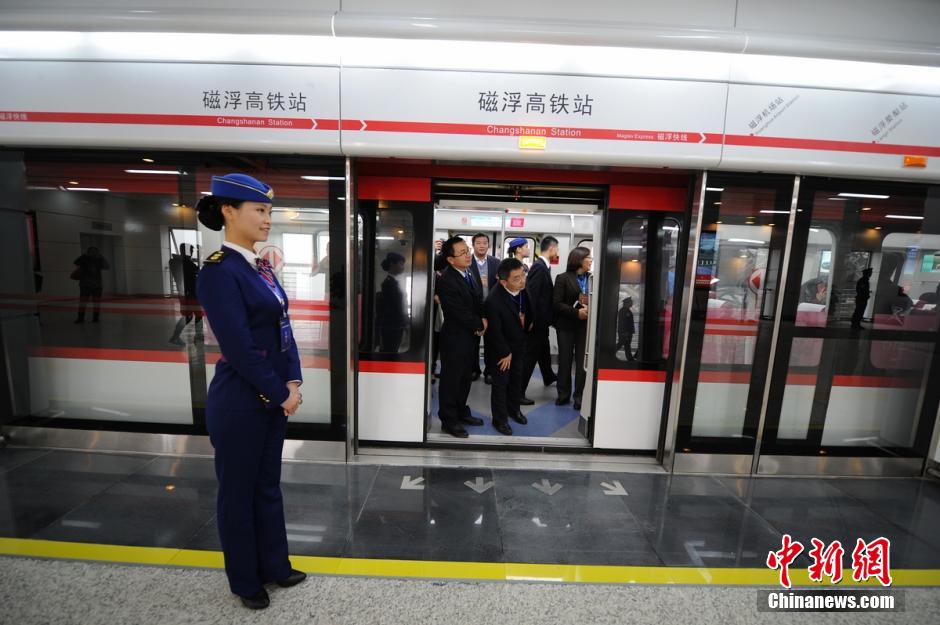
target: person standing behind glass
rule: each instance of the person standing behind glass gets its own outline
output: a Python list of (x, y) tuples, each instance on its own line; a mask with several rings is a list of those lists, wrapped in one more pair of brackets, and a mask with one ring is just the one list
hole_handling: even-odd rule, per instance
[(861, 324), (871, 293), (870, 278), (873, 272), (873, 268), (869, 267), (863, 270), (862, 275), (858, 280), (855, 287), (856, 292), (855, 299), (855, 306), (851, 322), (851, 327), (857, 329), (863, 328)]
[(559, 351), (559, 368), (557, 376), (557, 394), (556, 405), (565, 405), (571, 400), (572, 364), (574, 363), (575, 373), (574, 400), (573, 405), (576, 410), (580, 410), (586, 375), (583, 364), (585, 351), (588, 311), (588, 287), (592, 258), (589, 248), (579, 246), (572, 249), (569, 254), (566, 271), (557, 277), (554, 285), (553, 298), (556, 331)]
[(98, 323), (100, 319), (100, 304), (103, 288), (102, 271), (111, 269), (109, 264), (96, 247), (89, 247), (86, 252), (73, 261), (76, 269), (72, 271), (79, 281), (80, 297), (79, 311), (74, 323), (84, 323), (87, 304), (90, 298), (93, 303), (93, 312), (92, 323)]
[(449, 264), (436, 281), (436, 291), (445, 318), (440, 333), (440, 351), (441, 367), (439, 393), (439, 415), (442, 425), (442, 430), (457, 438), (465, 438), (469, 435), (462, 424), (483, 425), (483, 419), (472, 416), (467, 401), (472, 383), (471, 378), (474, 359), (478, 359), (477, 338), (485, 333), (488, 321), (483, 317), (483, 302), (479, 285), (468, 270), (472, 261), (470, 249), (461, 237), (453, 237), (444, 242), (441, 254)]
[(208, 256), (197, 279), (197, 294), (222, 352), (207, 394), (206, 424), (215, 453), (215, 468), (219, 485), (217, 503), (219, 531), (230, 589), (250, 609), (265, 609), (270, 603), (264, 584), (274, 582), (285, 588), (302, 582), (307, 575), (291, 568), (280, 484), (281, 458), (288, 417), (293, 415), (302, 401), (299, 387), (302, 381), (299, 357), (288, 314), (288, 300), (269, 263), (254, 253), (255, 243), (267, 241), (271, 225), (273, 191), (269, 185), (241, 173), (212, 178), (211, 194), (197, 203), (198, 218), (208, 229), (226, 231), (222, 249)]
[[(488, 254), (490, 246), (489, 236), (481, 232), (472, 236), (473, 262), (470, 266), (470, 270), (475, 279), (482, 285), (482, 298), (486, 298), (488, 294), (498, 283), (497, 272), (500, 263), (498, 259)], [(479, 360), (477, 360), (471, 378), (475, 382), (481, 375)], [(490, 384), (492, 380), (489, 369), (483, 371), (485, 384)], [(478, 336), (477, 342), (478, 352), (481, 340)]]
[(183, 330), (187, 324), (195, 318), (194, 329), (194, 340), (199, 341), (203, 339), (202, 326), (202, 310), (198, 305), (195, 298), (195, 286), (198, 274), (198, 266), (190, 254), (193, 246), (183, 243), (179, 247), (180, 253), (173, 255), (169, 262), (170, 271), (177, 288), (181, 317), (175, 327), (173, 334), (168, 342), (180, 346), (186, 345), (180, 338)]
[(405, 269), (405, 258), (400, 254), (393, 252), (388, 252), (387, 256), (381, 263), (381, 267), (388, 274), (381, 284), (380, 297), (376, 310), (381, 352), (398, 353), (408, 321), (405, 305), (404, 291), (399, 281)]
[(551, 367), (551, 355), (549, 335), (549, 329), (553, 321), (553, 286), (549, 264), (558, 257), (558, 240), (551, 236), (545, 236), (540, 243), (541, 254), (533, 263), (527, 276), (526, 289), (531, 302), (534, 325), (528, 336), (525, 369), (523, 375), (521, 405), (533, 405), (535, 401), (524, 395), (537, 363), (540, 369), (544, 386), (550, 386), (557, 378)]

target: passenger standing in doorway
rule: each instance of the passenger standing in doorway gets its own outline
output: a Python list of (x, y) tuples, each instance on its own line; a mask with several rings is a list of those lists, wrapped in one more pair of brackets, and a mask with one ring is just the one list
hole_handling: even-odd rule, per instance
[(485, 348), (487, 365), (493, 376), (491, 399), (491, 409), (494, 428), (503, 435), (512, 435), (509, 418), (524, 426), (528, 420), (521, 412), (519, 399), (522, 394), (522, 383), (525, 366), (526, 343), (533, 323), (531, 308), (525, 288), (526, 276), (522, 263), (514, 258), (502, 260), (498, 268), (498, 284), (491, 291), (485, 302), (485, 313), (489, 323)]
[(86, 309), (89, 298), (93, 303), (93, 312), (92, 323), (98, 323), (100, 319), (100, 304), (103, 288), (102, 271), (111, 269), (109, 264), (96, 247), (89, 247), (84, 254), (75, 259), (73, 263), (76, 267), (73, 271), (72, 275), (77, 277), (79, 282), (80, 296), (79, 310), (74, 323), (78, 324), (84, 322)]
[[(435, 292), (433, 299), (433, 305), (432, 309), (433, 317), (433, 324), (431, 341), (432, 361), (431, 365), (432, 375), (431, 383), (434, 384), (439, 377), (437, 370), (437, 364), (439, 360), (440, 330), (443, 324), (443, 314), (441, 310), (439, 298)], [(433, 269), (435, 273), (435, 283), (440, 277), (447, 264), (441, 252), (444, 241), (443, 239), (437, 239), (434, 243), (434, 248), (435, 252), (433, 265)]]
[[(473, 261), (469, 269), (481, 286), (484, 300), (497, 283), (497, 272), (500, 261), (489, 254), (490, 243), (489, 236), (484, 233), (478, 233), (472, 236)], [(472, 380), (476, 381), (481, 374), (478, 358), (475, 363)], [(492, 381), (489, 369), (485, 368), (483, 372), (485, 383), (489, 385)], [(480, 337), (478, 338), (477, 344), (479, 352)]]
[(524, 272), (528, 274), (529, 268), (525, 263), (525, 261), (528, 257), (530, 252), (528, 240), (521, 237), (511, 239), (508, 249), (509, 258), (515, 258), (523, 263)]
[(523, 405), (534, 405), (534, 401), (526, 396), (526, 390), (536, 365), (539, 365), (544, 385), (549, 386), (556, 381), (556, 375), (551, 367), (551, 356), (549, 336), (549, 329), (553, 322), (553, 288), (550, 265), (559, 255), (559, 247), (558, 240), (551, 236), (545, 236), (540, 243), (541, 254), (533, 263), (526, 280), (526, 289), (531, 306), (531, 315), (533, 319), (533, 327), (528, 336), (522, 386), (522, 396), (519, 402)]
[(566, 272), (559, 275), (555, 282), (553, 293), (556, 332), (559, 350), (559, 363), (556, 405), (564, 405), (571, 401), (572, 363), (575, 370), (575, 382), (573, 400), (573, 405), (576, 410), (580, 410), (586, 374), (583, 364), (586, 341), (588, 310), (588, 288), (592, 258), (589, 248), (578, 246), (569, 253)]
[(472, 416), (467, 402), (472, 382), (473, 361), (478, 358), (478, 347), (477, 338), (485, 334), (487, 322), (483, 315), (483, 300), (479, 284), (471, 275), (470, 266), (473, 261), (470, 249), (461, 237), (453, 237), (444, 242), (441, 253), (448, 265), (436, 282), (436, 291), (444, 317), (440, 333), (440, 352), (441, 366), (439, 396), (439, 417), (442, 423), (442, 430), (458, 438), (465, 438), (469, 435), (462, 424), (483, 425), (483, 420)]
[(618, 312), (617, 333), (618, 337), (617, 350), (623, 349), (627, 361), (636, 361), (632, 347), (632, 342), (635, 331), (635, 323), (632, 308), (633, 302), (632, 297), (626, 297), (623, 301), (620, 309)]
[(206, 424), (215, 453), (215, 466), (218, 483), (218, 525), (230, 589), (250, 609), (265, 609), (270, 602), (263, 584), (274, 583), (286, 588), (304, 581), (306, 574), (291, 568), (280, 484), (281, 458), (287, 423), (303, 401), (299, 389), (302, 381), (299, 357), (288, 314), (288, 300), (269, 263), (254, 253), (255, 243), (267, 241), (270, 228), (273, 190), (266, 184), (247, 175), (233, 174), (212, 178), (210, 194), (197, 203), (198, 220), (214, 231), (225, 229), (223, 248), (207, 257), (197, 281), (197, 293), (222, 352), (209, 388), (206, 406)]
[(172, 336), (168, 342), (181, 346), (186, 345), (180, 338), (183, 330), (188, 323), (194, 319), (194, 338), (198, 341), (203, 339), (202, 324), (202, 310), (196, 299), (196, 283), (198, 272), (198, 266), (191, 255), (192, 246), (184, 243), (179, 246), (179, 253), (172, 256), (169, 262), (169, 268), (177, 289), (181, 317), (177, 323)]
[(871, 294), (870, 278), (874, 270), (870, 267), (863, 270), (862, 275), (856, 283), (855, 307), (852, 318), (851, 327), (857, 329), (862, 329), (861, 322)]

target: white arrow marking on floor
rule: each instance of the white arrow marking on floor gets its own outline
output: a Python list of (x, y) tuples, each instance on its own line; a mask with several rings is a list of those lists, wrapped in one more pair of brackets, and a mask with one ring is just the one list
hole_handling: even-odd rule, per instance
[(484, 477), (476, 477), (474, 482), (468, 481), (470, 480), (464, 482), (465, 485), (479, 494), (482, 494), (490, 488), (494, 486), (493, 481), (485, 482)]
[(534, 483), (530, 486), (550, 496), (554, 495), (557, 492), (562, 488), (562, 484), (556, 484), (552, 485), (550, 480), (543, 478), (540, 483)]
[(604, 490), (604, 495), (623, 496), (629, 495), (620, 482), (615, 480), (611, 483), (605, 482), (601, 482), (601, 486)]
[(411, 475), (407, 475), (403, 477), (400, 489), (405, 490), (423, 490), (425, 487), (423, 483), (424, 479), (423, 477), (419, 477), (412, 480)]
[(363, 120), (360, 120), (361, 126), (360, 131), (364, 131), (367, 127), (367, 123)]

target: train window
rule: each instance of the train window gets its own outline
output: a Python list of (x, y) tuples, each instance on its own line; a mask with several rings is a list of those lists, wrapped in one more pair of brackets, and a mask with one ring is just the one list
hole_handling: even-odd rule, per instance
[(412, 311), (412, 273), (414, 230), (413, 218), (411, 212), (399, 209), (385, 209), (376, 212), (375, 247), (373, 274), (376, 287), (374, 308), (375, 312), (374, 321), (375, 353), (399, 353), (408, 351), (410, 343), (410, 334)]
[[(656, 275), (648, 275), (651, 268), (648, 264), (649, 219), (629, 219), (624, 224), (621, 235), (620, 280), (618, 296), (615, 353), (618, 360), (629, 362), (654, 362), (667, 359), (669, 354), (668, 325), (671, 317), (676, 259), (678, 249), (679, 223), (672, 218), (654, 222), (659, 224), (655, 240), (662, 254), (659, 262), (652, 269)], [(653, 296), (653, 301), (646, 301)]]
[(330, 361), (330, 293), (310, 275), (314, 235), (329, 228), (329, 178), (326, 162), (310, 158), (297, 163), (261, 156), (249, 159), (222, 155), (162, 154), (143, 163), (140, 155), (126, 152), (56, 152), (36, 150), (24, 155), (26, 192), (24, 209), (36, 213), (35, 256), (44, 263), (33, 262), (36, 289), (28, 294), (37, 312), (24, 358), (28, 358), (30, 413), (35, 417), (90, 421), (134, 422), (159, 431), (197, 431), (206, 388), (220, 354), (219, 344), (194, 295), (201, 261), (221, 246), (224, 233), (208, 230), (197, 221), (194, 205), (211, 187), (211, 177), (236, 171), (260, 178), (276, 189), (269, 240), (255, 246), (259, 255), (270, 260), (291, 302), (292, 325), (301, 356), (306, 401), (291, 423), (332, 423)]
[[(936, 261), (940, 243), (940, 224), (927, 212), (931, 199), (925, 186), (901, 185), (810, 179), (801, 196), (799, 209), (805, 215), (806, 251), (793, 262), (803, 262), (802, 277), (794, 318), (786, 364), (786, 383), (782, 395), (777, 438), (787, 445), (808, 448), (856, 446), (905, 449), (913, 446), (918, 422), (918, 402), (935, 355), (940, 269)], [(810, 299), (811, 290), (821, 293), (815, 302)]]

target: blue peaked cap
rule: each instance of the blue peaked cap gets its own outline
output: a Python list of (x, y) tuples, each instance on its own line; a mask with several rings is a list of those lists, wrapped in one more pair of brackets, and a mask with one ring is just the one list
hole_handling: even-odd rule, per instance
[(524, 238), (518, 237), (520, 238), (515, 238), (510, 241), (509, 246), (510, 249), (522, 246), (527, 244), (528, 240)]
[(211, 195), (236, 200), (272, 203), (274, 196), (274, 192), (271, 186), (252, 177), (244, 174), (233, 173), (222, 176), (213, 176), (211, 183)]

